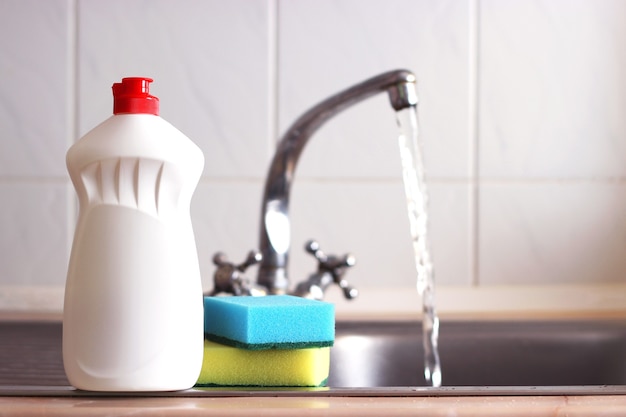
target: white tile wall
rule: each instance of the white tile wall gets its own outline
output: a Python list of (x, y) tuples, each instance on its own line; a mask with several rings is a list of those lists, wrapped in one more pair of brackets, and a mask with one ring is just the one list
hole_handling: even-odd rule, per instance
[(626, 73), (625, 69), (626, 59), (626, 3), (620, 0), (583, 1), (558, 0), (538, 1), (510, 0), (483, 0), (481, 4), (479, 94), (480, 118), (480, 173), (482, 178), (519, 179), (622, 177), (626, 174)]
[(624, 180), (626, 168), (626, 3), (622, 1), (509, 1), (485, 0), (480, 2), (479, 91), (478, 101), (480, 198), (478, 267), (480, 283), (560, 283), (623, 282), (626, 278), (626, 249), (624, 213)]
[(626, 267), (626, 190), (625, 184), (600, 181), (543, 181), (539, 183), (499, 184), (489, 184), (481, 187), (481, 223), (480, 257), (481, 283), (488, 284), (508, 283), (523, 284), (552, 284), (614, 282), (624, 282)]
[(4, 1), (0, 2), (0, 139), (0, 178), (37, 177), (43, 179), (59, 179), (65, 175), (64, 155), (68, 142), (68, 80), (69, 26), (67, 2), (63, 0), (40, 1), (36, 0), (16, 1)]
[(0, 192), (2, 196), (2, 203), (0, 207), (0, 223), (2, 227), (0, 242), (2, 284), (34, 286), (55, 286), (64, 285), (67, 259), (67, 236), (66, 217), (67, 207), (66, 188), (64, 184), (29, 181), (7, 181), (0, 184)]
[(270, 11), (268, 1), (158, 0), (149, 2), (117, 0), (107, 1), (87, 0), (78, 2), (78, 118), (81, 136), (111, 113), (111, 83), (125, 76), (149, 76), (155, 80), (151, 90), (161, 99), (161, 115), (195, 141), (204, 151), (206, 161), (204, 175), (208, 178), (260, 178), (267, 165), (273, 140), (269, 137), (271, 124), (269, 107), (272, 100), (270, 65), (269, 21)]
[[(331, 1), (303, 0), (279, 2), (278, 58), (279, 90), (279, 119), (282, 132), (301, 113), (313, 104), (336, 92), (372, 75), (397, 68), (409, 68), (417, 74), (419, 86), (421, 130), (424, 137), (427, 169), (430, 176), (463, 179), (468, 177), (468, 72), (468, 2), (456, 0), (434, 1), (396, 0), (387, 2), (353, 0)], [(341, 117), (329, 122), (306, 153), (300, 172), (308, 176), (360, 178), (398, 178), (395, 122), (386, 97), (380, 96), (370, 102), (354, 107)], [(351, 154), (357, 154), (359, 158), (345, 158)]]
[[(155, 78), (152, 90), (161, 100), (162, 116), (196, 141), (205, 153), (206, 167), (192, 206), (205, 289), (211, 288), (212, 254), (221, 248), (236, 262), (257, 245), (260, 199), (265, 172), (278, 137), (298, 115), (323, 98), (377, 73), (396, 68), (409, 68), (418, 75), (419, 114), (431, 200), (432, 249), (439, 286), (551, 285), (623, 282), (626, 275), (626, 93), (626, 2), (619, 0), (230, 0), (133, 1), (61, 0), (0, 0), (0, 257), (0, 292), (7, 288), (62, 288), (75, 214), (72, 191), (65, 171), (64, 155), (68, 145), (111, 114), (111, 84), (124, 76), (143, 75)], [(301, 249), (306, 239), (316, 237), (327, 252), (354, 252), (359, 263), (348, 276), (357, 287), (410, 287), (414, 276), (397, 152), (394, 115), (383, 95), (346, 111), (321, 129), (305, 151), (297, 172), (292, 201), (293, 233), (292, 276), (300, 280), (315, 267)]]

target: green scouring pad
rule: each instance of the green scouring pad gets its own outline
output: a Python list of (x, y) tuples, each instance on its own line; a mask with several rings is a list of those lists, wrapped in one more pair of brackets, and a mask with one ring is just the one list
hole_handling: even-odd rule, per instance
[(204, 297), (205, 338), (222, 344), (250, 350), (275, 349), (295, 349), (321, 347), (328, 347), (333, 345), (335, 333), (334, 304), (287, 295), (270, 295), (261, 297), (243, 296)]

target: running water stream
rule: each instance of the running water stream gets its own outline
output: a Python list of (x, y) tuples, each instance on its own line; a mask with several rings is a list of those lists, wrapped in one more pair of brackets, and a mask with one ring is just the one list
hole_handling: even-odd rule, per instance
[(428, 196), (425, 183), (421, 144), (418, 138), (417, 110), (415, 106), (398, 111), (396, 115), (399, 128), (399, 144), (404, 186), (417, 274), (417, 290), (422, 299), (423, 318), (422, 325), (424, 352), (424, 374), (426, 381), (434, 387), (440, 387), (442, 382), (442, 376), (440, 360), (438, 350), (439, 320), (436, 311), (435, 292), (433, 268), (430, 256), (428, 229)]

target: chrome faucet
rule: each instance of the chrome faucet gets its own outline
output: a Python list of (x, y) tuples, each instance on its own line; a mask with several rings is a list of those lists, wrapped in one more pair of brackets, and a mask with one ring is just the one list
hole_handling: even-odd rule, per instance
[[(290, 228), (289, 209), (290, 191), (294, 178), (294, 173), (299, 157), (313, 133), (327, 121), (342, 111), (363, 100), (381, 92), (388, 92), (391, 105), (396, 111), (417, 105), (416, 80), (414, 74), (406, 70), (395, 70), (375, 76), (326, 99), (309, 110), (294, 122), (281, 139), (270, 166), (265, 185), (261, 211), (259, 248), (262, 256), (257, 277), (257, 284), (266, 288), (269, 293), (277, 294), (288, 293), (289, 287), (287, 269), (290, 244)], [(345, 297), (355, 293), (344, 289)]]

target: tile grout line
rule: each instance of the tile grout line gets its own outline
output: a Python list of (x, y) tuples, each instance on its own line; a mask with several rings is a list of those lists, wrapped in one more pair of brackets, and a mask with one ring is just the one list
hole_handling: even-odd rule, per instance
[(469, 0), (468, 44), (468, 80), (469, 84), (468, 105), (469, 121), (468, 126), (470, 186), (469, 195), (469, 247), (469, 285), (476, 288), (479, 284), (480, 265), (479, 240), (480, 227), (479, 220), (479, 199), (480, 195), (479, 170), (479, 102), (478, 98), (479, 92), (479, 0)]
[[(541, 178), (481, 178), (479, 182), (472, 179), (457, 177), (436, 177), (427, 179), (427, 183), (435, 185), (466, 185), (470, 187), (477, 185), (493, 187), (506, 186), (535, 186), (540, 185), (551, 186), (600, 185), (626, 186), (626, 177), (579, 177), (569, 178), (565, 177)], [(375, 177), (339, 177), (303, 176), (298, 181), (310, 184), (326, 184), (330, 183), (345, 184), (385, 184), (402, 186), (402, 179), (398, 177), (387, 176)], [(54, 176), (22, 176), (0, 177), (0, 185), (13, 184), (68, 184), (71, 188), (71, 183), (66, 175), (56, 175)], [(215, 177), (202, 177), (199, 182), (205, 184), (259, 183), (265, 179), (254, 176), (230, 176)], [(72, 187), (72, 199), (75, 193)]]
[[(68, 148), (76, 142), (78, 130), (78, 21), (78, 0), (68, 0), (68, 15), (67, 40), (68, 52), (66, 58), (66, 69), (67, 79), (66, 94), (67, 116), (67, 127), (68, 131), (66, 144)], [(66, 180), (66, 252), (68, 260), (72, 245), (77, 211), (75, 194), (71, 182)]]
[(268, 10), (268, 91), (269, 95), (268, 116), (268, 147), (269, 145), (268, 154), (269, 157), (274, 154), (278, 139), (279, 119), (278, 103), (279, 101), (279, 10), (279, 0), (270, 0)]

